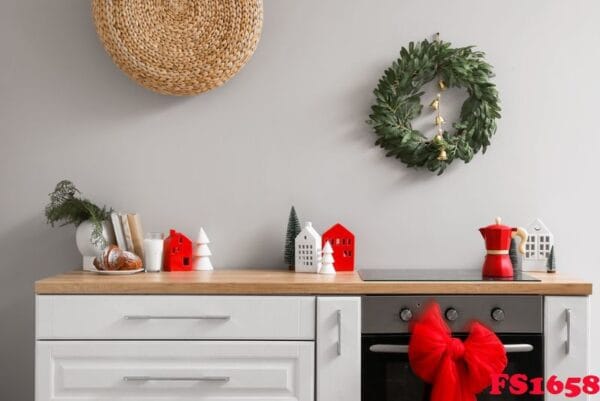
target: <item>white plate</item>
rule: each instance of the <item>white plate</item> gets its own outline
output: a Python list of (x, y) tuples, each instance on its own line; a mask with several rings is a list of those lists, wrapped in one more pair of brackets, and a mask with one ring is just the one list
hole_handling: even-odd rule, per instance
[(95, 273), (99, 274), (108, 275), (129, 275), (139, 273), (145, 271), (143, 270), (145, 269), (141, 268), (140, 269), (130, 270), (103, 270), (105, 271), (100, 270), (96, 270)]

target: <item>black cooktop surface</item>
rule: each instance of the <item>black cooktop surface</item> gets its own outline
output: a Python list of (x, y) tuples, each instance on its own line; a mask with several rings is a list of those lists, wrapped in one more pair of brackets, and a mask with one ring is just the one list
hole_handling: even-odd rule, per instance
[(542, 281), (522, 272), (515, 272), (514, 276), (510, 278), (495, 278), (483, 277), (480, 269), (365, 269), (357, 271), (362, 281), (526, 281), (535, 282)]

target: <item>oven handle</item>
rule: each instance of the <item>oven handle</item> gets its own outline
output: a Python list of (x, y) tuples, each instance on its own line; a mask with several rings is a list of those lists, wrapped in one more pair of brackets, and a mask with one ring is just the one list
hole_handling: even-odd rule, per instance
[[(408, 353), (409, 345), (381, 344), (374, 344), (369, 347), (369, 351), (376, 353), (391, 353), (404, 354)], [(534, 350), (534, 346), (530, 344), (505, 344), (504, 346), (506, 353), (523, 353), (530, 352)]]

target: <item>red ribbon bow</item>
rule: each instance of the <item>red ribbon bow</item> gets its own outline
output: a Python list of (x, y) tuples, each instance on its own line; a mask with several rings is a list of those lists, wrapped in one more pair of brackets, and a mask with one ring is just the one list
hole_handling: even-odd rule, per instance
[(419, 320), (413, 324), (411, 337), (409, 345), (409, 359), (411, 367), (414, 373), (426, 382), (432, 384), (431, 401), (476, 401), (476, 394), (482, 391), (491, 384), (492, 375), (502, 373), (507, 364), (506, 352), (503, 345), (496, 335), (489, 329), (477, 322), (472, 323), (468, 337), (464, 342), (451, 336), (451, 331), (442, 318), (439, 305), (433, 303), (425, 311)]

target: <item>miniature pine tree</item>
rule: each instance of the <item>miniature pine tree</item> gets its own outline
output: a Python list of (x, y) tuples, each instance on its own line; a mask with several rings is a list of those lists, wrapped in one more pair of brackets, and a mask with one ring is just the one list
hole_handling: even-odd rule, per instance
[(553, 245), (548, 256), (546, 265), (547, 269), (547, 272), (552, 272), (552, 273), (556, 272), (555, 258), (554, 251), (554, 245)]
[(319, 272), (321, 274), (336, 274), (336, 269), (335, 271), (334, 265), (333, 250), (329, 241), (328, 240), (323, 248), (322, 266)]
[(301, 229), (300, 223), (294, 207), (292, 205), (290, 212), (287, 226), (287, 230), (285, 242), (284, 261), (288, 266), (289, 270), (294, 270), (295, 260), (295, 240), (296, 236), (300, 233)]
[(211, 242), (202, 227), (200, 229), (197, 240), (194, 244), (192, 261), (194, 270), (213, 270), (212, 264), (210, 260), (212, 253), (207, 245)]
[(513, 268), (513, 270), (517, 271), (521, 271), (522, 269), (522, 261), (521, 257), (518, 252), (517, 245), (517, 244), (514, 238), (512, 238), (511, 241), (510, 246), (509, 255)]

